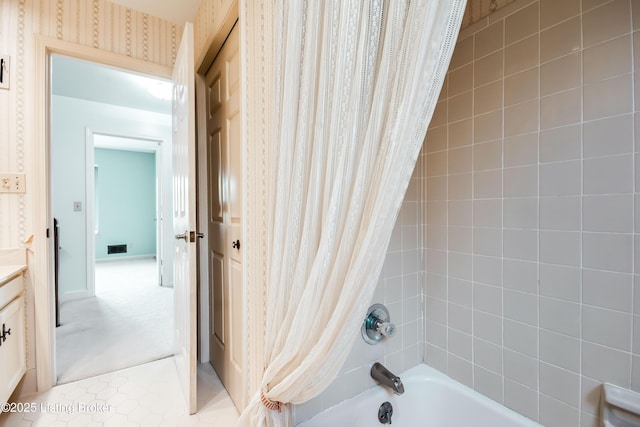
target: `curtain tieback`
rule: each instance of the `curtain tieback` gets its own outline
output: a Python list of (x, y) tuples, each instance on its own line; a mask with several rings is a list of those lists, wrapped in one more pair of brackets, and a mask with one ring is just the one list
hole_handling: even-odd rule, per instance
[(260, 396), (261, 401), (262, 403), (267, 409), (272, 410), (277, 410), (278, 412), (282, 412), (282, 402), (280, 402), (276, 401), (276, 402), (269, 400), (264, 394), (264, 390), (261, 389)]

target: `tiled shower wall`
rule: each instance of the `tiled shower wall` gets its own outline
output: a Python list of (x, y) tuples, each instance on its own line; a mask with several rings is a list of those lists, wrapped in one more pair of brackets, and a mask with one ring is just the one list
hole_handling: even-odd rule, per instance
[(359, 335), (355, 337), (353, 349), (335, 380), (321, 395), (304, 404), (295, 406), (295, 422), (301, 422), (326, 409), (367, 389), (376, 385), (370, 374), (371, 365), (378, 360), (394, 373), (398, 373), (422, 363), (424, 355), (423, 306), (423, 244), (422, 237), (423, 217), (422, 188), (424, 181), (423, 171), (424, 162), (418, 161), (394, 228), (381, 274), (372, 303), (382, 303), (389, 309), (391, 320), (397, 326), (396, 335), (376, 345), (368, 345)]
[(596, 426), (601, 381), (610, 382), (640, 391), (640, 197), (640, 136), (640, 89), (640, 17), (640, 0), (518, 0), (461, 32), (444, 88), (423, 149), (425, 232), (425, 362), (499, 402), (547, 426)]

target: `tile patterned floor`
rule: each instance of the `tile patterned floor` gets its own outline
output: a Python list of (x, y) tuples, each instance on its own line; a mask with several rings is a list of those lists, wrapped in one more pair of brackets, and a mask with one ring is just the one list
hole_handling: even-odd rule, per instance
[(238, 414), (229, 396), (209, 364), (201, 364), (198, 369), (198, 413), (191, 416), (187, 415), (173, 358), (168, 358), (135, 367), (91, 378), (54, 387), (50, 391), (20, 400), (20, 404), (36, 411), (0, 414), (0, 427), (78, 427), (82, 426), (147, 427), (201, 426), (232, 427), (237, 419)]

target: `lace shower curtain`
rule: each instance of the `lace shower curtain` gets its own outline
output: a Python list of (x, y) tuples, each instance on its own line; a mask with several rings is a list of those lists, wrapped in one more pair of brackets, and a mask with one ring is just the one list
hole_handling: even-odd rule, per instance
[(331, 383), (344, 362), (360, 328), (375, 289), (390, 237), (443, 82), (463, 16), (466, 0), (275, 0), (275, 117), (274, 180), (272, 184), (269, 263), (265, 341), (265, 369), (261, 389), (256, 393), (238, 422), (239, 427), (279, 427), (292, 425), (290, 405), (304, 402), (320, 394)]

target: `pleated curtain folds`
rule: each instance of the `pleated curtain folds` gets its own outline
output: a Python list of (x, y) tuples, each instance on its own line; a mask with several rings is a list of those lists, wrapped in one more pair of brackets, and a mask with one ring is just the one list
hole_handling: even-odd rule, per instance
[[(304, 403), (329, 387), (347, 357), (373, 297), (392, 232), (443, 83), (461, 23), (466, 0), (275, 0), (274, 32), (275, 76), (275, 106), (273, 176), (269, 198), (270, 219), (264, 372), (261, 390), (257, 391), (236, 425), (250, 427), (291, 427), (291, 404)], [(267, 407), (276, 408), (282, 402), (282, 412)]]

